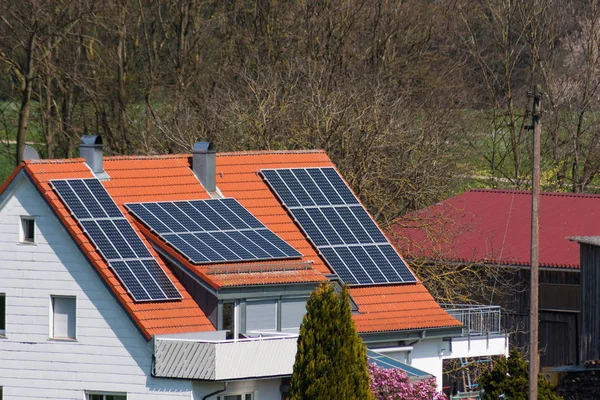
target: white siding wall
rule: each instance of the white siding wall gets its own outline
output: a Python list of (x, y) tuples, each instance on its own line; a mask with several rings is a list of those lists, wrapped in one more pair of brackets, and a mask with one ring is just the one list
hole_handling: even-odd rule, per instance
[[(263, 379), (265, 380), (243, 381), (239, 381), (229, 382), (227, 385), (227, 391), (208, 397), (207, 400), (215, 400), (218, 396), (231, 395), (247, 393), (251, 392), (255, 394), (254, 400), (281, 400), (281, 394), (280, 389), (281, 383), (281, 379)], [(194, 385), (194, 389), (195, 393), (194, 400), (201, 400), (205, 396), (218, 390), (223, 389), (224, 385), (223, 383), (213, 383), (209, 385), (205, 383), (195, 382)]]
[[(128, 400), (143, 399), (192, 399), (192, 382), (184, 380), (155, 379), (150, 376), (152, 349), (68, 235), (66, 231), (29, 181), (25, 178), (18, 185), (0, 210), (0, 293), (6, 293), (6, 339), (0, 339), (0, 382), (5, 400), (21, 399), (83, 399), (85, 390), (127, 392)], [(77, 296), (77, 342), (70, 342), (49, 340), (50, 295)], [(23, 214), (35, 216), (36, 233), (34, 245), (18, 243), (20, 218)]]

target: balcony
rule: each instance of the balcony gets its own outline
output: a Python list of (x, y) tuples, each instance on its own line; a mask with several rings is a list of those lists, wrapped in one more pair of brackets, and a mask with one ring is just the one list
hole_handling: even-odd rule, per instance
[(275, 332), (252, 332), (256, 337), (229, 340), (225, 340), (225, 331), (199, 333), (175, 335), (159, 335), (154, 338), (154, 356), (153, 375), (157, 377), (210, 380), (217, 381), (250, 378), (264, 378), (292, 374), (295, 357), (298, 335)]
[(458, 304), (460, 305), (441, 304), (442, 308), (464, 325), (463, 332), (463, 336), (481, 336), (502, 334), (501, 323), (501, 310), (500, 306), (490, 306), (470, 305)]
[(451, 342), (448, 347), (441, 351), (442, 357), (448, 359), (455, 358), (486, 357), (498, 355), (508, 355), (509, 343), (509, 337), (501, 328), (501, 306), (455, 305), (443, 304), (442, 307), (452, 316), (463, 324), (462, 336), (456, 337), (452, 337)]

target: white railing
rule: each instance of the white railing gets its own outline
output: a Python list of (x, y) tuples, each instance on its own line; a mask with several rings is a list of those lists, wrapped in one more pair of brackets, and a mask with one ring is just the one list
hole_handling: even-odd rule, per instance
[(479, 335), (498, 334), (502, 333), (501, 324), (501, 306), (468, 305), (462, 304), (457, 305), (445, 304), (441, 304), (442, 308), (464, 325), (463, 331), (463, 335), (475, 336)]

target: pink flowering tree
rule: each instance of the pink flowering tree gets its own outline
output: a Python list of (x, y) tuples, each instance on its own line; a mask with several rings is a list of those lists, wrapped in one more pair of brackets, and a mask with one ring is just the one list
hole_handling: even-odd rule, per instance
[(436, 391), (436, 379), (432, 377), (426, 380), (411, 382), (405, 372), (400, 369), (387, 369), (379, 367), (373, 363), (369, 363), (368, 367), (371, 378), (371, 390), (376, 400), (448, 400), (445, 394)]

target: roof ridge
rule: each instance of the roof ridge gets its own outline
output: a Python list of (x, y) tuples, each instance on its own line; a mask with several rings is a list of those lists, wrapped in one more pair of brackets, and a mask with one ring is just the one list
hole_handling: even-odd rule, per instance
[(76, 157), (78, 158), (71, 158), (49, 159), (44, 159), (24, 160), (23, 163), (26, 164), (57, 164), (76, 163), (80, 163), (85, 162), (85, 159), (80, 157)]
[[(596, 198), (600, 198), (600, 194), (588, 193), (557, 192), (540, 192), (540, 195), (545, 196), (568, 197)], [(497, 193), (502, 194), (520, 194), (529, 195), (532, 193), (530, 191), (524, 190), (498, 189), (484, 188), (482, 189), (470, 189), (469, 192)]]
[(297, 150), (251, 150), (247, 151), (227, 152), (223, 152), (217, 153), (217, 157), (222, 155), (227, 156), (249, 156), (258, 155), (281, 154), (327, 154), (325, 150), (321, 149), (301, 149)]
[[(252, 156), (259, 155), (282, 154), (327, 154), (325, 150), (321, 149), (308, 149), (306, 150), (254, 150), (246, 151), (224, 152), (218, 152), (216, 157), (223, 156)], [(103, 160), (107, 161), (138, 160), (148, 159), (146, 160), (163, 159), (183, 159), (192, 157), (192, 153), (180, 153), (178, 154), (163, 154), (141, 155), (105, 155)], [(25, 164), (37, 164), (50, 163), (54, 164), (59, 163), (78, 163), (85, 162), (84, 158), (80, 157), (76, 158), (44, 159), (30, 160), (25, 160)]]

